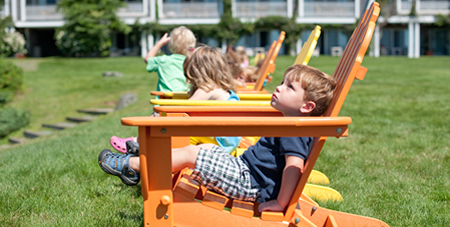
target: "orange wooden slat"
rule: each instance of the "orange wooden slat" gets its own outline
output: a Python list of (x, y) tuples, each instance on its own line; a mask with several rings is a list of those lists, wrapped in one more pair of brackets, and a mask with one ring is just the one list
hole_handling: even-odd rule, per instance
[(261, 218), (262, 220), (271, 221), (283, 221), (284, 219), (284, 213), (282, 212), (275, 212), (265, 211), (261, 213)]
[(223, 210), (226, 204), (228, 203), (229, 199), (226, 197), (210, 191), (207, 191), (203, 199), (202, 204), (219, 210)]
[(234, 199), (233, 204), (231, 209), (231, 213), (238, 215), (240, 215), (246, 217), (253, 217), (254, 213), (254, 203), (247, 202), (235, 200)]

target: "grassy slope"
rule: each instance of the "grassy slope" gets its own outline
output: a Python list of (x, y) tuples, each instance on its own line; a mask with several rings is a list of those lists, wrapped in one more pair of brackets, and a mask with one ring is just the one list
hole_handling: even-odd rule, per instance
[[(26, 72), (27, 92), (13, 105), (19, 107), (29, 106), (33, 114), (31, 128), (39, 128), (41, 123), (58, 122), (78, 108), (97, 107), (111, 100), (117, 100), (123, 93), (134, 92), (140, 97), (138, 103), (88, 124), (84, 124), (41, 139), (36, 139), (27, 144), (0, 151), (0, 226), (132, 226), (142, 224), (142, 200), (139, 187), (126, 187), (116, 178), (103, 173), (97, 164), (97, 155), (104, 148), (110, 148), (108, 140), (111, 135), (128, 136), (136, 133), (136, 128), (120, 126), (120, 118), (125, 116), (148, 115), (151, 111), (148, 104), (148, 91), (155, 87), (155, 77), (145, 72), (143, 63), (137, 58), (83, 59), (50, 59), (43, 60), (36, 72)], [(450, 213), (449, 194), (450, 157), (449, 144), (450, 138), (449, 93), (450, 72), (448, 68), (449, 57), (412, 59), (389, 57), (378, 58), (366, 58), (363, 63), (369, 70), (364, 81), (356, 81), (341, 112), (341, 116), (352, 116), (349, 138), (329, 138), (315, 168), (327, 174), (331, 181), (330, 185), (344, 196), (344, 203), (327, 202), (320, 205), (328, 208), (378, 218), (393, 226), (448, 226)], [(311, 59), (310, 64), (332, 75), (339, 58), (321, 57)], [(267, 88), (272, 91), (282, 78), (282, 73), (295, 58), (279, 56), (273, 82)], [(118, 70), (126, 75), (122, 78), (102, 78), (101, 73), (107, 70)]]

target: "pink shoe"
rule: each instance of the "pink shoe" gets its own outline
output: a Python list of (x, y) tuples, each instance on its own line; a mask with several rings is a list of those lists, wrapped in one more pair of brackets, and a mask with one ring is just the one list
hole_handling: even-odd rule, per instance
[(120, 138), (116, 136), (112, 136), (110, 140), (110, 144), (111, 144), (113, 148), (120, 152), (125, 153), (126, 153), (126, 141), (132, 140), (133, 142), (134, 138), (135, 137), (124, 138)]

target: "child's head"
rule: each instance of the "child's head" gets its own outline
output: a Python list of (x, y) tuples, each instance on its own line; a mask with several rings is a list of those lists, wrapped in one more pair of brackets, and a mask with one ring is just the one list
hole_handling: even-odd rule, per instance
[(192, 84), (190, 95), (192, 95), (197, 89), (201, 89), (208, 92), (214, 89), (219, 88), (225, 90), (231, 90), (236, 91), (234, 81), (228, 66), (225, 59), (223, 55), (216, 50), (210, 47), (206, 46), (201, 46), (194, 49), (193, 53), (185, 59), (183, 66), (184, 72), (188, 82)]
[(244, 62), (246, 55), (245, 47), (241, 46), (237, 46), (236, 49), (236, 53), (239, 59), (239, 60), (241, 63)]
[(241, 66), (241, 62), (239, 62), (239, 58), (238, 57), (234, 51), (228, 51), (225, 55), (226, 60), (229, 66), (233, 78), (236, 78), (241, 74), (242, 70)]
[(254, 66), (248, 66), (243, 68), (242, 69), (242, 70), (238, 77), (236, 77), (236, 81), (237, 80), (244, 83), (251, 82), (255, 82), (258, 78), (258, 68)]
[(286, 71), (282, 84), (277, 87), (272, 97), (271, 105), (278, 110), (289, 116), (320, 116), (325, 112), (333, 97), (333, 94), (336, 87), (336, 83), (334, 79), (319, 70), (312, 67), (300, 64), (289, 67)]
[(177, 54), (188, 55), (189, 52), (191, 48), (194, 48), (196, 43), (196, 39), (192, 31), (187, 28), (183, 26), (181, 26), (172, 30), (170, 34), (169, 48), (171, 52)]

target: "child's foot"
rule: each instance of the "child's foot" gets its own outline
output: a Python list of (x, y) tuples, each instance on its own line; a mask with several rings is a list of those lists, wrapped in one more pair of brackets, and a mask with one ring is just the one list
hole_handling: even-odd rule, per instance
[(135, 139), (134, 137), (124, 138), (120, 138), (116, 136), (112, 136), (110, 140), (110, 144), (111, 144), (113, 148), (120, 152), (125, 153), (126, 153), (126, 141), (134, 141)]
[(129, 140), (131, 141), (126, 141), (126, 154), (131, 154), (135, 156), (139, 156), (139, 144), (136, 142)]
[(133, 186), (138, 184), (140, 180), (139, 174), (134, 171), (129, 165), (129, 159), (135, 155), (129, 154), (119, 154), (111, 152), (112, 151), (108, 149), (104, 149), (100, 154), (98, 158), (99, 164), (103, 171), (109, 174), (120, 177), (123, 183), (130, 186)]

